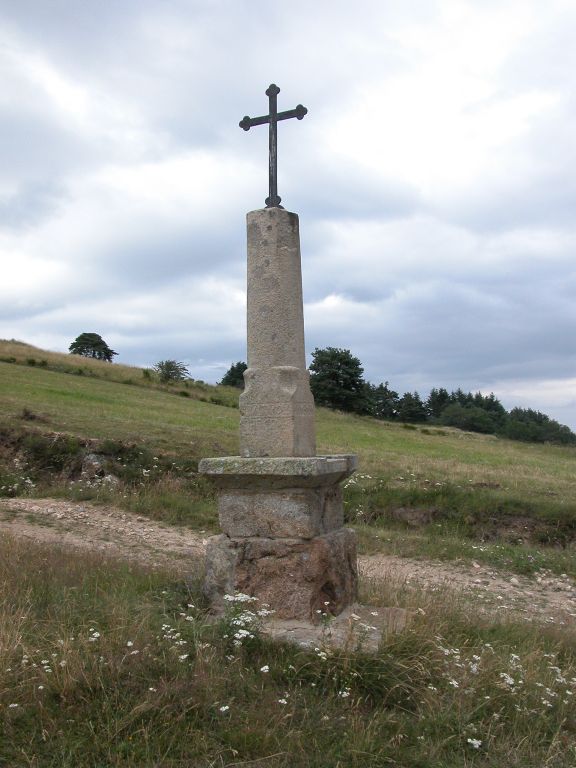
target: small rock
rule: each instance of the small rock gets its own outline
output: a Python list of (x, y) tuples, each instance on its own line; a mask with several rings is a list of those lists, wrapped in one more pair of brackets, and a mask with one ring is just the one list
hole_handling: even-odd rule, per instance
[(510, 583), (514, 585), (518, 585), (520, 584), (519, 580), (515, 577), (511, 577), (513, 578), (510, 578)]
[(103, 457), (93, 453), (88, 453), (83, 460), (81, 470), (81, 474), (83, 478), (91, 479), (103, 476), (105, 473), (103, 465)]

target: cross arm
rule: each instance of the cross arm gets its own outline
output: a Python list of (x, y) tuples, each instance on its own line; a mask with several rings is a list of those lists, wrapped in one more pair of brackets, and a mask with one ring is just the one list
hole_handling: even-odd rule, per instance
[[(277, 121), (289, 119), (295, 117), (299, 120), (302, 120), (309, 110), (300, 104), (294, 109), (277, 113), (276, 118)], [(240, 121), (239, 125), (243, 130), (247, 131), (252, 127), (259, 125), (270, 123), (270, 115), (251, 118), (247, 115)]]
[(243, 130), (248, 131), (252, 127), (259, 125), (265, 124), (269, 122), (269, 115), (260, 117), (250, 118), (249, 116), (245, 116), (239, 124), (239, 125)]
[(300, 104), (294, 109), (277, 113), (277, 120), (282, 120), (289, 119), (295, 117), (299, 120), (302, 120), (307, 113), (308, 112), (307, 108)]

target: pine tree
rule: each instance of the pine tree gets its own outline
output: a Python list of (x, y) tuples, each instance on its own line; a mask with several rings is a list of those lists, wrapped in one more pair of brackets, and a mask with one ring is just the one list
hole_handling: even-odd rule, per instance
[(328, 347), (324, 349), (315, 349), (312, 356), (310, 383), (316, 404), (344, 411), (360, 413), (370, 413), (370, 399), (363, 376), (363, 369), (359, 359), (353, 356), (349, 350)]
[(69, 346), (69, 353), (105, 361), (112, 362), (112, 358), (118, 354), (118, 353), (109, 348), (101, 336), (95, 333), (85, 333), (79, 335)]
[(405, 393), (399, 401), (398, 406), (398, 419), (405, 422), (415, 422), (417, 423), (426, 422), (427, 418), (427, 411), (417, 391), (412, 393)]
[(239, 361), (231, 365), (231, 366), (219, 383), (223, 385), (243, 388), (244, 384), (244, 371), (247, 370), (247, 363)]

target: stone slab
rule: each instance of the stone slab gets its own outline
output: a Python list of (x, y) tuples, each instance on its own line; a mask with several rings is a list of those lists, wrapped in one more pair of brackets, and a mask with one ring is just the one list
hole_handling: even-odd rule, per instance
[(343, 528), (311, 539), (278, 539), (261, 537), (233, 539), (225, 535), (211, 537), (208, 541), (206, 559), (205, 595), (216, 609), (224, 604), (223, 595), (241, 592), (254, 596), (274, 610), (277, 618), (292, 619), (303, 619), (314, 622), (320, 621), (319, 610), (336, 616), (356, 600), (358, 582), (355, 535), (351, 530)]
[(306, 649), (328, 649), (349, 652), (376, 653), (382, 643), (388, 636), (402, 632), (408, 627), (415, 612), (397, 607), (376, 607), (357, 604), (353, 604), (324, 624), (314, 624), (310, 621), (291, 619), (281, 619), (274, 617), (267, 619), (261, 630), (262, 634), (276, 641), (290, 643)]
[(218, 488), (240, 488), (253, 487), (271, 488), (316, 487), (338, 483), (353, 473), (357, 467), (357, 456), (349, 454), (308, 457), (258, 457), (248, 458), (237, 456), (228, 457), (206, 458), (200, 461), (198, 471), (210, 477)]

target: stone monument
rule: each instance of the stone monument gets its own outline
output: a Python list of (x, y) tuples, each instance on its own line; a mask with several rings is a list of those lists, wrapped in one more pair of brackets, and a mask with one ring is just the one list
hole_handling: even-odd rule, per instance
[(294, 110), (277, 113), (276, 99), (280, 89), (272, 84), (266, 92), (269, 98), (269, 115), (241, 120), (240, 126), (246, 130), (255, 125), (269, 123), (269, 194), (265, 208), (247, 213), (247, 316), (248, 368), (245, 372), (245, 390), (240, 398), (240, 456), (202, 459), (198, 470), (211, 478), (217, 487), (219, 523), (223, 534), (209, 538), (206, 557), (205, 594), (217, 610), (223, 603), (224, 594), (246, 593), (268, 604), (280, 619), (318, 620), (320, 611), (336, 616), (355, 601), (357, 590), (355, 533), (344, 527), (341, 483), (356, 467), (355, 455), (316, 456), (314, 407), (305, 360), (301, 265), (298, 216), (281, 208), (277, 188), (277, 121), (294, 117), (301, 120), (308, 111), (300, 105)]

